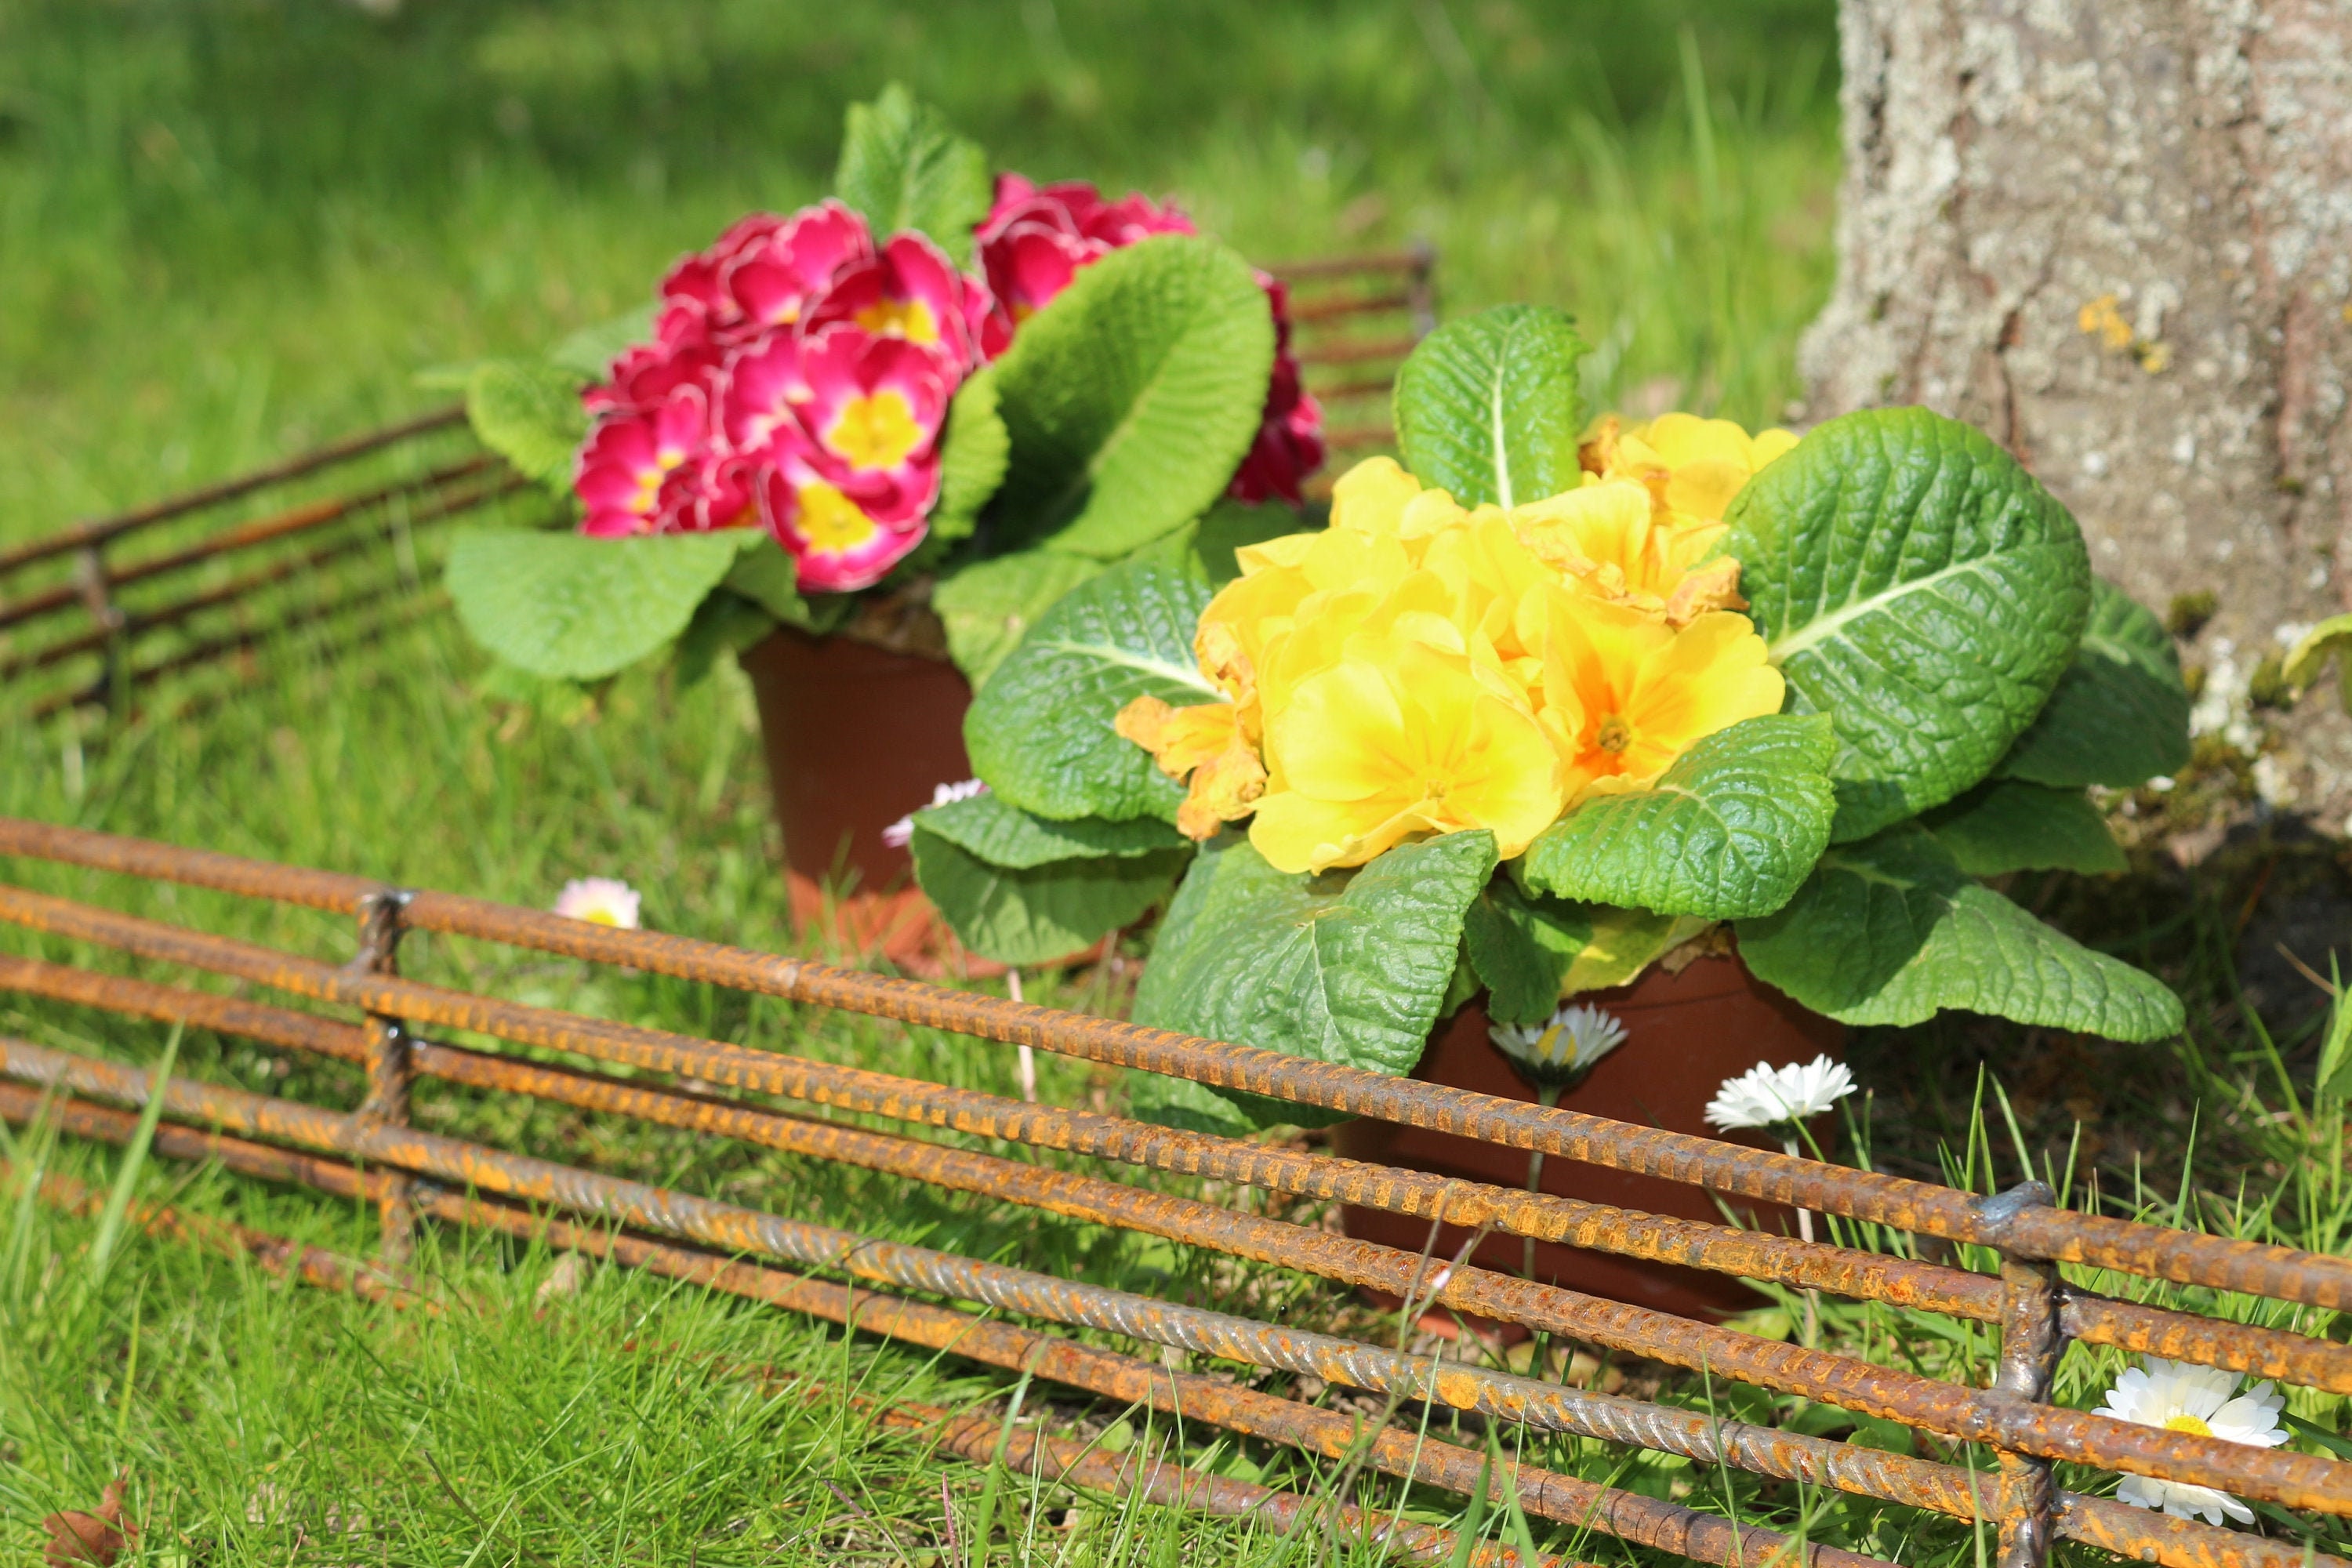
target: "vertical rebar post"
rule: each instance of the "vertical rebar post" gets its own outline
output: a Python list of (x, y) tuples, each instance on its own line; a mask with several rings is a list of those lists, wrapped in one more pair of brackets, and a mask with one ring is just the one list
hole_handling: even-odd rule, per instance
[[(1995, 1396), (2032, 1404), (2045, 1404), (2065, 1342), (2061, 1325), (2057, 1267), (2047, 1260), (2020, 1258), (2003, 1249), (2000, 1275), (2004, 1287), (2000, 1363), (1990, 1391)], [(2045, 1568), (2053, 1536), (2056, 1492), (2049, 1461), (2005, 1452), (2000, 1455), (1999, 1568)], [(1980, 1209), (1997, 1237), (2021, 1211), (2052, 1205), (2054, 1196), (2047, 1184), (2030, 1181), (1987, 1200)]]
[[(392, 1126), (407, 1126), (415, 1072), (412, 1040), (403, 1018), (368, 1013), (368, 1089), (357, 1114)], [(371, 893), (362, 900), (358, 919), (359, 951), (347, 968), (356, 973), (396, 975), (398, 945), (404, 930), (404, 911), (415, 895), (408, 889), (390, 889)], [(409, 1178), (395, 1175), (380, 1205), (381, 1252), (387, 1266), (404, 1268), (413, 1253), (414, 1211)]]
[(100, 549), (93, 543), (75, 552), (73, 584), (97, 631), (104, 636), (101, 668), (86, 697), (119, 716), (127, 706), (130, 668), (127, 643), (128, 616), (111, 596), (110, 578)]

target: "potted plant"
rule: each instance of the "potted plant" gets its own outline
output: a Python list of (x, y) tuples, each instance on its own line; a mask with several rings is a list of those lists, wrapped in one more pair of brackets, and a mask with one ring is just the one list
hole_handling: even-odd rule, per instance
[(573, 502), (572, 530), (473, 531), (454, 543), (447, 577), (464, 625), (497, 658), (530, 676), (586, 683), (664, 655), (690, 680), (732, 652), (753, 679), (797, 910), (847, 945), (929, 968), (938, 934), (891, 823), (968, 775), (960, 725), (971, 689), (1063, 592), (1146, 550), (1181, 545), (1221, 503), (1235, 511), (1219, 528), (1276, 533), (1296, 526), (1301, 480), (1321, 460), (1320, 412), (1299, 385), (1279, 284), (1205, 237), (1174, 207), (989, 173), (983, 153), (897, 89), (849, 111), (835, 196), (787, 216), (755, 212), (669, 269), (653, 310), (581, 336), (543, 362), (502, 361), (474, 368), (466, 385), (473, 426), (487, 444)]
[[(1696, 1133), (1725, 1078), (1836, 1052), (1845, 1025), (1917, 1023), (1948, 1007), (2138, 1041), (2178, 1030), (2181, 1005), (2159, 981), (2047, 927), (1985, 880), (2034, 867), (2106, 871), (2122, 862), (2086, 788), (2133, 785), (2185, 760), (2187, 699), (2168, 638), (2148, 613), (2094, 576), (2074, 520), (1979, 432), (1917, 408), (1862, 412), (1795, 437), (1675, 416), (1637, 429), (1580, 426), (1575, 330), (1560, 312), (1515, 305), (1450, 325), (1421, 345), (1394, 392), (1402, 464), (1375, 458), (1339, 480), (1328, 527), (1245, 546), (1235, 563), (1141, 559), (1085, 584), (1048, 612), (982, 692), (966, 721), (969, 751), (990, 793), (916, 814), (912, 846), (922, 883), (972, 946), (1005, 959), (1088, 940), (1173, 888), (1134, 1006), (1149, 1024), (1526, 1099), (1537, 1090), (1522, 1064), (1574, 1047), (1563, 1003), (1598, 1010), (1622, 1046), (1565, 1063), (1560, 1105)], [(1543, 1247), (1538, 1274), (1687, 1311), (1734, 1305), (1707, 1279)], [(1503, 1183), (1525, 1179), (1524, 1155), (1423, 1132), (1358, 1122), (1339, 1134), (1349, 1152)], [(1231, 1132), (1318, 1119), (1313, 1110), (1154, 1078), (1134, 1090), (1139, 1114)], [(1545, 1190), (1717, 1220), (1706, 1194), (1554, 1160), (1542, 1172)], [(1427, 1227), (1359, 1212), (1351, 1228), (1405, 1226), (1417, 1250)], [(1521, 1268), (1519, 1244), (1496, 1237), (1486, 1261)]]

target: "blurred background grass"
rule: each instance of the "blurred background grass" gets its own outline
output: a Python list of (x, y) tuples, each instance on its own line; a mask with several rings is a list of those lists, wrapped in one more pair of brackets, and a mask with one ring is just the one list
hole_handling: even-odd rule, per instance
[(1792, 337), (1827, 291), (1835, 159), (1833, 5), (1827, 1), (1387, 0), (1377, 4), (1004, 0), (943, 5), (728, 0), (357, 5), (305, 0), (0, 0), (0, 535), (17, 535), (240, 466), (419, 404), (415, 370), (548, 340), (636, 303), (668, 260), (751, 206), (791, 207), (825, 188), (844, 105), (896, 79), (942, 107), (1004, 167), (1173, 195), (1256, 259), (1284, 259), (1425, 237), (1439, 245), (1449, 308), (1531, 298), (1575, 310), (1593, 343), (1596, 391), (1663, 396), (1752, 421), (1777, 416), (1790, 392)]

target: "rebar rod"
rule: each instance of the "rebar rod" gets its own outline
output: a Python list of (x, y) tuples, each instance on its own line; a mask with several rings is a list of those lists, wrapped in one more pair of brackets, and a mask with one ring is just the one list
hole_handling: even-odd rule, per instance
[[(257, 947), (231, 973), (283, 985), (291, 963), (310, 994), (612, 1061), (842, 1109), (1112, 1158), (1176, 1173), (1244, 1183), (1311, 1198), (1361, 1204), (1470, 1227), (1488, 1224), (1512, 1233), (2000, 1322), (2003, 1298), (2000, 1281), (1958, 1269), (1443, 1178), (1004, 1099), (852, 1068), (418, 987), (399, 999), (352, 990), (349, 973)], [(2352, 1391), (2352, 1349), (2317, 1339), (2112, 1300), (2068, 1287), (2063, 1300), (2068, 1328), (2081, 1338), (2339, 1391)], [(0, 959), (0, 985), (78, 1001), (239, 1031), (266, 1026), (272, 1040), (352, 1059), (354, 1044), (308, 1014), (257, 1015), (251, 1003), (223, 1011), (210, 995), (23, 960)], [(115, 915), (103, 928), (79, 927), (72, 934), (100, 940), (147, 938), (135, 951), (187, 963), (176, 928)], [(1024, 1165), (991, 1189), (1014, 1196), (1036, 1168)], [(697, 1100), (705, 1129), (722, 1110)]]
[[(1215, 1244), (1235, 1255), (1450, 1306), (1464, 1313), (1517, 1322), (2016, 1452), (2230, 1489), (2282, 1505), (2352, 1515), (2352, 1466), (2286, 1450), (2262, 1450), (2051, 1406), (2022, 1406), (1906, 1373), (1755, 1338), (1475, 1268), (1454, 1268), (1426, 1276), (1426, 1259), (1276, 1222), (1232, 1216), (1234, 1234)], [(974, 1300), (1152, 1340), (1170, 1310), (1166, 1303), (881, 1240), (462, 1142), (187, 1079), (167, 1085), (165, 1110), (237, 1131), (352, 1155), (529, 1202), (545, 1202), (730, 1251), (750, 1250), (962, 1300)], [(18, 1041), (0, 1039), (0, 1073), (131, 1105), (145, 1103), (147, 1079), (128, 1068)]]
[(408, 439), (463, 423), (467, 416), (462, 405), (452, 405), (315, 449), (266, 468), (108, 518), (79, 522), (42, 539), (0, 552), (0, 576), (32, 563), (105, 542), (127, 532), (214, 506), (361, 457)]
[[(244, 522), (167, 554), (107, 568), (109, 585), (118, 588), (201, 563), (215, 558), (323, 527), (405, 497), (435, 494), (490, 466), (497, 459), (477, 457), (355, 496), (309, 502), (267, 518)], [(76, 584), (65, 584), (37, 592), (0, 607), (0, 630), (76, 604), (82, 597)]]
[[(1925, 1183), (1591, 1116), (1255, 1048), (664, 933), (626, 931), (449, 894), (420, 891), (408, 914), (411, 928), (508, 943), (1147, 1071), (1684, 1183), (2038, 1258), (2336, 1309), (2352, 1307), (2352, 1260), (2063, 1210), (1988, 1217), (1981, 1199)], [(352, 912), (377, 881), (17, 819), (0, 818), (0, 851)]]
[[(1790, 1480), (1831, 1486), (1967, 1519), (1986, 1520), (1994, 1513), (1990, 1479), (1955, 1467), (1603, 1395), (1584, 1395), (1596, 1411), (1623, 1410), (1628, 1418), (1597, 1428), (1593, 1435)], [(772, 1292), (778, 1271), (527, 1213), (419, 1184), (415, 1198), (424, 1211), (450, 1223), (482, 1225), (629, 1263), (880, 1332), (894, 1331), (856, 1306), (860, 1301), (909, 1309), (922, 1323), (964, 1316), (886, 1296), (805, 1280), (789, 1299)], [(2168, 1568), (2349, 1568), (2344, 1561), (2296, 1546), (2140, 1510), (2109, 1499), (2058, 1494), (2057, 1534)], [(331, 1160), (320, 1160), (213, 1132), (195, 1132), (167, 1121), (160, 1123), (155, 1147), (178, 1158), (215, 1160), (233, 1170), (319, 1187), (341, 1196), (374, 1196), (385, 1178)], [(929, 1346), (1133, 1401), (1132, 1392), (1042, 1369), (1025, 1355), (990, 1354), (1007, 1331), (1024, 1343), (1053, 1338), (966, 1317), (971, 1336), (919, 1339)], [(69, 1131), (125, 1143), (138, 1122), (131, 1113), (66, 1098), (52, 1110)], [(0, 1082), (0, 1111), (21, 1122), (41, 1100), (32, 1091)], [(1181, 1414), (1200, 1415), (1198, 1401), (1181, 1407)]]
[[(1960, 1469), (1806, 1438), (1476, 1369), (1402, 1361), (1371, 1347), (1272, 1338), (1263, 1326), (1235, 1319), (1220, 1324), (1217, 1336), (1188, 1338), (1185, 1348), (1288, 1369), (1379, 1392), (1402, 1391), (1459, 1408), (1743, 1468), (1970, 1518), (1991, 1513)], [(754, 1141), (780, 1149), (858, 1163), (932, 1182), (1030, 1201), (1018, 1189), (1021, 1167), (958, 1151), (942, 1162), (931, 1145), (871, 1139), (882, 1153), (845, 1142), (835, 1126), (421, 1041), (414, 1063), (422, 1076)], [(362, 1059), (366, 1038), (358, 1028), (227, 999), (131, 983), (138, 1012), (211, 1027), (232, 1019), (252, 1029), (252, 1037), (352, 1061)], [(17, 987), (29, 965), (66, 983), (44, 993), (90, 1003), (104, 995), (107, 978), (29, 961), (0, 961), (0, 987)], [(959, 1179), (975, 1161), (985, 1174), (979, 1182)], [(1117, 1222), (1092, 1209), (1084, 1217)]]

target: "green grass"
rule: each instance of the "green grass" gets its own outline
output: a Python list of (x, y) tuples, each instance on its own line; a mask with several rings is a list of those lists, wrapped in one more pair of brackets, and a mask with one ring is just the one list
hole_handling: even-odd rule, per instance
[[(823, 188), (843, 104), (896, 78), (940, 104), (1010, 167), (1173, 194), (1256, 258), (1434, 240), (1449, 310), (1522, 297), (1567, 305), (1586, 326), (1595, 405), (1690, 406), (1762, 423), (1794, 395), (1793, 341), (1826, 291), (1836, 156), (1829, 5), (1482, 3), (901, 5), (407, 4), (387, 19), (342, 5), (0, 0), (0, 543), (205, 480), (427, 404), (417, 372), (551, 339), (636, 302), (662, 266), (751, 205), (790, 205)], [(954, 1405), (1005, 1394), (1008, 1379), (614, 1269), (542, 1304), (543, 1251), (431, 1231), (425, 1263), (457, 1305), (436, 1316), (285, 1287), (246, 1266), (13, 1201), (0, 1210), (0, 1554), (16, 1561), (37, 1518), (131, 1476), (151, 1563), (945, 1562), (948, 1508), (967, 1548), (984, 1481), (859, 1415), (844, 1392)], [(627, 876), (655, 927), (772, 949), (791, 946), (750, 694), (731, 668), (690, 689), (632, 674), (585, 711), (499, 699), (446, 615), (341, 658), (297, 637), (226, 668), (205, 708), (114, 729), (0, 718), (0, 811), (541, 905), (572, 875)], [(2230, 895), (2160, 939), (2152, 955), (2191, 985), (2200, 1033), (2178, 1067), (2151, 1052), (2084, 1069), (2133, 1084), (2172, 1071), (2179, 1091), (2117, 1091), (2099, 1191), (2106, 1205), (2227, 1231), (2336, 1250), (2347, 1243), (2340, 1114), (2307, 1104), (2313, 1019), (2279, 1011), (2277, 1047), (2230, 1006)], [(1249, 1279), (1187, 1250), (845, 1170), (427, 1088), (419, 1121), (830, 1223), (1213, 1302), (1242, 1288), (1277, 1294), (1286, 1319), (1388, 1332), (1328, 1286), (1280, 1275)], [(975, 1043), (448, 941), (412, 940), (410, 971), (506, 994), (1009, 1093), (1009, 1055)], [(1928, 1034), (1855, 1042), (1887, 1164), (1979, 1184), (2067, 1154), (2063, 1084), (2008, 1120), (1977, 1088), (1979, 1064), (2032, 1083), (2057, 1046), (2002, 1026)], [(1003, 1560), (1082, 1564), (1318, 1560), (1265, 1534), (1005, 1485)], [(1543, 1461), (1927, 1564), (1974, 1561), (1966, 1530), (1571, 1442)], [(372, 1245), (371, 1220), (339, 1204), (35, 1138), (15, 1156), (352, 1252)], [(337, 959), (350, 951), (344, 923), (299, 910), (16, 866), (24, 882)], [(1831, 1309), (1832, 1342), (1975, 1377), (1990, 1339), (1883, 1308)], [(196, 1033), (181, 1048), (184, 1071), (349, 1106), (353, 1075)], [(151, 1064), (164, 1033), (81, 1010), (0, 997), (0, 1030)], [(2117, 894), (2054, 890), (2077, 926), (2136, 952), (2169, 886), (2152, 878)], [(1228, 1473), (1316, 1489), (1332, 1479), (1256, 1446), (1211, 1447), (1188, 1432), (1195, 1459)], [(1111, 1076), (1048, 1058), (1042, 1091), (1067, 1104), (1118, 1090)], [(774, 1394), (712, 1370), (712, 1356), (815, 1376), (824, 1391)], [(1444, 1522), (1462, 1500), (1365, 1482), (1363, 1496)], [(1833, 1413), (1740, 1395), (1740, 1413), (1843, 1432)], [(1029, 1408), (1092, 1431), (1122, 1414), (1038, 1392)], [(384, 567), (429, 582), (436, 535), (387, 543)], [(1111, 1010), (1121, 998), (1084, 976), (1031, 995)], [(106, 956), (7, 932), (5, 950), (108, 963)], [(2112, 1361), (2076, 1353), (2064, 1392), (2079, 1403)], [(2134, 1141), (2167, 1181), (2132, 1187)]]

